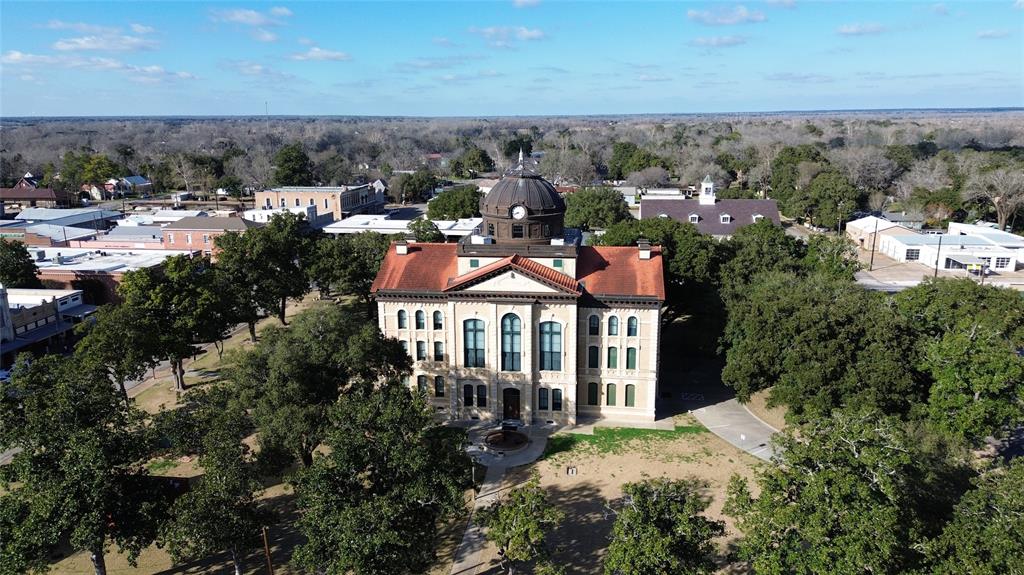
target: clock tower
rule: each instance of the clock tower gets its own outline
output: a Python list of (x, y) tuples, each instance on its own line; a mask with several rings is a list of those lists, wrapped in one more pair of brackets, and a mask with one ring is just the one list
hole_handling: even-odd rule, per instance
[(480, 207), (483, 218), (482, 234), (491, 237), (494, 243), (500, 245), (549, 245), (552, 239), (564, 238), (564, 225), (565, 203), (552, 184), (542, 178), (533, 163), (520, 152), (518, 161), (490, 191), (481, 201)]

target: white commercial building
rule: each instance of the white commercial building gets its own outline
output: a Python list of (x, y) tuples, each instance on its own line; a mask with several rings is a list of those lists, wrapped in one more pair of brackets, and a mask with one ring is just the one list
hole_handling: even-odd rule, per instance
[(877, 247), (878, 251), (901, 263), (916, 262), (929, 267), (949, 270), (960, 269), (980, 271), (983, 267), (992, 272), (1010, 272), (1016, 269), (1020, 253), (1018, 248), (1010, 248), (1001, 246), (986, 237), (956, 233), (930, 234), (891, 234), (887, 231), (878, 234)]
[(318, 214), (316, 205), (308, 205), (297, 207), (269, 208), (264, 208), (245, 210), (242, 215), (243, 219), (264, 224), (269, 222), (271, 218), (276, 215), (288, 213), (297, 214), (303, 216), (306, 221), (315, 224), (318, 222)]
[[(388, 215), (355, 215), (340, 221), (335, 222), (325, 227), (323, 231), (327, 233), (338, 234), (349, 234), (370, 231), (388, 235), (409, 233), (409, 226), (414, 220), (391, 219)], [(483, 220), (482, 218), (466, 218), (455, 220), (438, 220), (432, 221), (445, 237), (449, 239), (462, 237), (470, 235), (479, 228)]]

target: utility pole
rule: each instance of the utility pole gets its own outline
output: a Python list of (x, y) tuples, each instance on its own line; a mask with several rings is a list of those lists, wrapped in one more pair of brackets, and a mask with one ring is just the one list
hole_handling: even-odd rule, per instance
[(274, 572), (271, 560), (270, 550), (268, 540), (268, 530), (265, 525), (262, 529), (262, 535), (264, 546), (265, 555), (268, 575), (273, 575)]
[(872, 238), (872, 243), (870, 260), (869, 265), (869, 271), (873, 271), (873, 261), (875, 253), (875, 247), (877, 238), (878, 228), (878, 220), (876, 216), (875, 223), (874, 232)]
[(934, 271), (933, 277), (937, 277), (937, 273), (939, 268), (939, 262), (941, 258), (942, 236), (940, 233), (938, 237), (939, 239), (938, 246)]

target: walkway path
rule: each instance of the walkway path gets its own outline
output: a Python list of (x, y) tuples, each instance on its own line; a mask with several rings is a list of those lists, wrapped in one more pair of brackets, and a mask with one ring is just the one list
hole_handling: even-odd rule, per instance
[(754, 415), (734, 398), (690, 411), (707, 429), (731, 444), (763, 460), (770, 460), (774, 452), (770, 442), (771, 436), (778, 431)]
[[(530, 436), (531, 442), (521, 450), (503, 455), (480, 450), (477, 446), (481, 445), (483, 436), (486, 432), (494, 429), (496, 425), (492, 422), (475, 426), (469, 429), (470, 445), (469, 452), (477, 462), (487, 466), (487, 471), (478, 493), (475, 498), (473, 513), (492, 504), (499, 498), (503, 489), (503, 480), (508, 469), (531, 463), (542, 455), (546, 446), (548, 436), (556, 430), (552, 427), (532, 426), (520, 430)], [(476, 575), (486, 572), (491, 566), (489, 562), (484, 563), (483, 556), (487, 543), (482, 527), (471, 517), (463, 538), (455, 553), (450, 575)]]

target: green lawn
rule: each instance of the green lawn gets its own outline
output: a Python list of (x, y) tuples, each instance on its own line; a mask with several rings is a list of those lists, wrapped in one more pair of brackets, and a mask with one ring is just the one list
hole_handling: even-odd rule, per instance
[[(599, 427), (594, 429), (594, 435), (568, 434), (558, 433), (549, 437), (545, 450), (541, 458), (543, 460), (559, 454), (571, 451), (602, 454), (615, 453), (622, 453), (633, 442), (642, 442), (646, 444), (671, 441), (686, 435), (699, 434), (708, 431), (701, 425), (689, 425), (681, 426), (677, 425), (673, 431), (650, 429)], [(629, 448), (642, 447), (634, 445)]]

